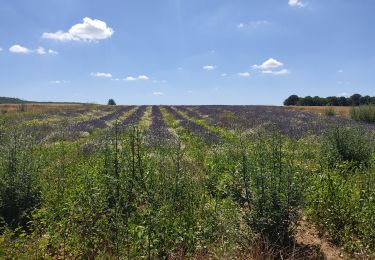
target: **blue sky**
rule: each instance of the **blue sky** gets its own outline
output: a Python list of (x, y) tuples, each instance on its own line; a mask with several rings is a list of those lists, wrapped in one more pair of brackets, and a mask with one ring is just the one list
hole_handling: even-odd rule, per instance
[(104, 103), (111, 97), (121, 104), (253, 104), (280, 105), (290, 94), (319, 96), (361, 94), (375, 95), (375, 50), (374, 15), (375, 1), (371, 0), (149, 0), (32, 0), (1, 0), (0, 5), (0, 96), (9, 96), (38, 101), (72, 101)]

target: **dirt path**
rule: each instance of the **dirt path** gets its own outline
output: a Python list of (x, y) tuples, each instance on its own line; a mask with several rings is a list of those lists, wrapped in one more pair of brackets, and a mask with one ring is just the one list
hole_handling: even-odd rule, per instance
[(299, 226), (297, 229), (296, 239), (298, 243), (305, 245), (311, 245), (320, 247), (321, 251), (324, 255), (326, 260), (348, 259), (352, 259), (341, 249), (320, 236), (316, 228), (304, 218), (300, 222)]

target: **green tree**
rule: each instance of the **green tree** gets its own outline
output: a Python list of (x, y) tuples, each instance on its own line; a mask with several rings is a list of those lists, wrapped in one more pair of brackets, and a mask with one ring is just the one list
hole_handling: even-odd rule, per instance
[(297, 105), (298, 102), (300, 98), (296, 95), (292, 95), (290, 96), (284, 101), (284, 105), (287, 106), (292, 106)]
[(114, 99), (109, 99), (108, 101), (108, 105), (116, 106), (114, 105), (116, 105), (116, 101), (115, 103)]

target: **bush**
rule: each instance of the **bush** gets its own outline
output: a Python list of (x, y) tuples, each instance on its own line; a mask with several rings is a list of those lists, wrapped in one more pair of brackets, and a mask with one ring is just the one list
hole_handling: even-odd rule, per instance
[(322, 154), (326, 157), (328, 161), (330, 166), (333, 167), (343, 162), (349, 162), (356, 166), (364, 165), (368, 165), (371, 159), (372, 151), (372, 138), (370, 134), (361, 128), (349, 128), (338, 126), (333, 128), (326, 133), (324, 137), (322, 149)]
[(353, 107), (350, 114), (352, 119), (356, 120), (357, 121), (362, 121), (370, 123), (374, 123), (375, 121), (375, 106), (373, 105), (364, 105), (366, 106)]
[(327, 116), (335, 116), (336, 114), (336, 112), (334, 108), (330, 106), (328, 107), (324, 110), (324, 114)]

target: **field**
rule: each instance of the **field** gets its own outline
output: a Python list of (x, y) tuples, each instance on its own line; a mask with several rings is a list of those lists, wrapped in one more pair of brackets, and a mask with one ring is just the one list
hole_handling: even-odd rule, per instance
[[(321, 115), (324, 115), (327, 109), (327, 106), (288, 106), (287, 109), (300, 110), (315, 112)], [(350, 112), (352, 108), (353, 107), (347, 106), (333, 106), (329, 107), (332, 108), (336, 113), (336, 114), (347, 117), (350, 117)]]
[(24, 111), (22, 112), (31, 111), (42, 111), (54, 110), (69, 109), (76, 109), (81, 107), (84, 105), (76, 104), (68, 104), (48, 103), (43, 103), (45, 104), (39, 103), (26, 103), (22, 104), (0, 104), (0, 113), (5, 114), (3, 113), (11, 112), (15, 112), (20, 111), (18, 112)]
[(370, 259), (375, 258), (375, 153), (374, 149), (375, 125), (356, 122), (344, 116), (345, 111), (340, 111), (337, 116), (326, 116), (322, 113), (268, 106), (95, 106), (65, 105), (49, 107), (32, 106), (25, 111), (6, 108), (9, 112), (0, 114), (0, 258), (11, 259), (258, 259), (329, 259), (345, 258)]

